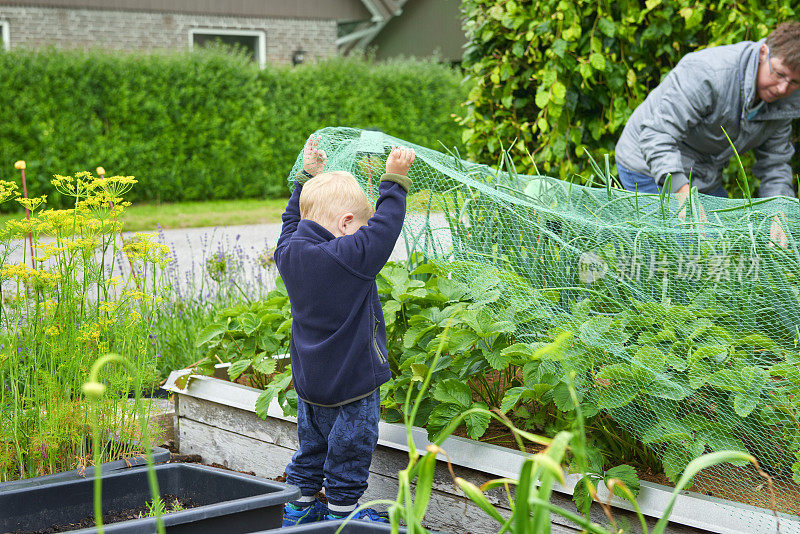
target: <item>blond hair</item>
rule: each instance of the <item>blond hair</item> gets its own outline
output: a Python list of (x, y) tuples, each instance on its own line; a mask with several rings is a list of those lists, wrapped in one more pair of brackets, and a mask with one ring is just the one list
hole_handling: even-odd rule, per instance
[(320, 174), (306, 182), (301, 192), (299, 203), (301, 218), (314, 221), (330, 230), (342, 214), (350, 212), (357, 218), (365, 222), (373, 215), (374, 210), (366, 195), (353, 175), (344, 171), (331, 171)]

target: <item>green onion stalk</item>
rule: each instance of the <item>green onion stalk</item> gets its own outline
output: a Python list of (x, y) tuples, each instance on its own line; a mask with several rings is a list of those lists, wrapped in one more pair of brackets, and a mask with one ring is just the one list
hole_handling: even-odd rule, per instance
[[(99, 373), (103, 366), (110, 363), (118, 363), (126, 366), (135, 375), (137, 371), (136, 367), (126, 358), (117, 354), (110, 353), (98, 358), (94, 363), (90, 372), (89, 380), (82, 387), (84, 394), (92, 405), (91, 413), (93, 452), (95, 465), (94, 484), (94, 513), (97, 530), (99, 534), (103, 534), (102, 515), (102, 486), (100, 454), (100, 438), (98, 430), (97, 405), (105, 392), (106, 386), (99, 381)], [(135, 384), (135, 401), (139, 408), (139, 417), (146, 454), (149, 487), (154, 504), (160, 500), (160, 492), (154, 468), (154, 463), (148, 428), (148, 424), (141, 399), (141, 386), (138, 379)], [(161, 513), (161, 507), (154, 505), (158, 534), (164, 534), (165, 530)]]

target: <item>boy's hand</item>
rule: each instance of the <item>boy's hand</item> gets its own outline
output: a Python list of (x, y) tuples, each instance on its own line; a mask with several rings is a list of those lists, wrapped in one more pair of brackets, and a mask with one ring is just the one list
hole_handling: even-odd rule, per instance
[(415, 158), (415, 154), (413, 149), (402, 147), (393, 147), (386, 161), (386, 173), (390, 173), (405, 176), (407, 173)]
[(773, 242), (778, 243), (781, 248), (788, 248), (788, 239), (783, 227), (781, 216), (785, 218), (785, 214), (781, 213), (773, 216), (770, 229), (770, 240), (769, 246), (774, 247)]
[(321, 172), (322, 172), (325, 166), (327, 157), (325, 151), (317, 148), (317, 138), (312, 136), (308, 140), (304, 148), (303, 157), (303, 168), (305, 172), (313, 176), (315, 176)]

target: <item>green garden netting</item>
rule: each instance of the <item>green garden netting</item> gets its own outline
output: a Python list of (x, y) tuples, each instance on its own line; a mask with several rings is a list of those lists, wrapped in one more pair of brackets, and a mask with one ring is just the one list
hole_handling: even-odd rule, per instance
[[(594, 188), (542, 176), (517, 175), (508, 157), (495, 168), (463, 161), (455, 154), (425, 148), (376, 132), (345, 128), (327, 128), (314, 133), (328, 157), (327, 170), (346, 170), (355, 175), (374, 200), (390, 146), (413, 146), (417, 156), (409, 175), (414, 181), (402, 237), (414, 262), (432, 262), (467, 287), (476, 300), (485, 300), (494, 317), (514, 323), (513, 339), (533, 346), (556, 339), (562, 331), (572, 333), (559, 350), (540, 356), (539, 375), (573, 373), (580, 405), (606, 413), (660, 457), (667, 475), (673, 479), (691, 459), (713, 450), (731, 449), (751, 452), (774, 480), (778, 509), (796, 517), (800, 510), (800, 351), (800, 256), (796, 239), (800, 236), (800, 205), (796, 199), (724, 199), (695, 194), (682, 206), (674, 197), (631, 193), (614, 187), (607, 160), (603, 168), (594, 165)], [(765, 508), (773, 508), (768, 485), (752, 466), (726, 464), (715, 469), (713, 493)], [(779, 221), (786, 234), (789, 246), (775, 246), (769, 237), (773, 221)], [(289, 179), (302, 168), (299, 156)]]

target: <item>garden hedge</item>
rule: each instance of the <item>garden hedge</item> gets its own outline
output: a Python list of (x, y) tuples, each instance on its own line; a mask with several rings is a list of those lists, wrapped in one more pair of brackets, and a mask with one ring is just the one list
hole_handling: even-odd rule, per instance
[(431, 61), (399, 60), (388, 62), (338, 58), (297, 67), (269, 66), (262, 71), (240, 55), (216, 51), (122, 55), (101, 51), (50, 51), (0, 51), (0, 178), (14, 179), (13, 161), (26, 159), (30, 195), (49, 194), (48, 205), (55, 208), (64, 202), (48, 183), (53, 174), (69, 174), (102, 166), (111, 174), (135, 175), (139, 183), (128, 196), (131, 201), (169, 201), (281, 196), (289, 192), (284, 181), (308, 134), (324, 126), (372, 127), (425, 146), (460, 145), (460, 128), (452, 117), (466, 97), (459, 72)]
[[(519, 140), (513, 152), (520, 172), (532, 174), (535, 166), (525, 151), (529, 149), (540, 171), (566, 179), (588, 166), (584, 148), (598, 161), (611, 153), (628, 117), (684, 54), (701, 48), (763, 38), (780, 22), (800, 19), (800, 10), (788, 3), (765, 3), (758, 0), (723, 0), (706, 4), (693, 0), (645, 0), (590, 1), (542, 0), (538, 2), (481, 0), (464, 0), (462, 5), (469, 42), (463, 65), (472, 83), (465, 111), (462, 115), (463, 135), (470, 159), (488, 163), (497, 162), (503, 148)], [(800, 168), (800, 157), (794, 157), (794, 169)], [(757, 183), (751, 178), (751, 189)]]

